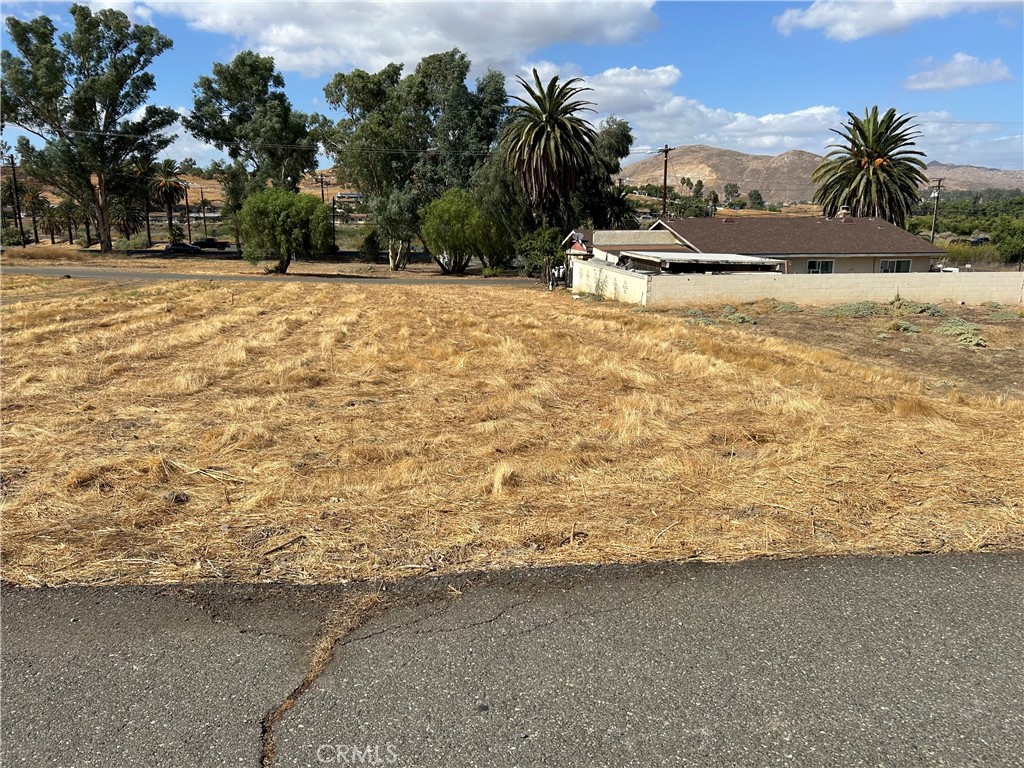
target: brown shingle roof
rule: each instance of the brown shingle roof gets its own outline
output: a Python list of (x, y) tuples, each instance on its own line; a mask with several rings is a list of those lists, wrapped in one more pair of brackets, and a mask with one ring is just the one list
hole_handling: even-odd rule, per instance
[(753, 255), (799, 255), (918, 254), (935, 255), (946, 253), (942, 249), (884, 220), (867, 218), (829, 219), (817, 217), (741, 218), (730, 219), (721, 215), (715, 218), (691, 218), (660, 221), (653, 226), (667, 226), (679, 236), (702, 252)]

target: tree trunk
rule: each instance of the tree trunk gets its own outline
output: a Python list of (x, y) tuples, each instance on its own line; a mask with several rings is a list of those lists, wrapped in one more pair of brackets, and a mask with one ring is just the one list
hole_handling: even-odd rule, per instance
[(73, 228), (73, 223), (71, 219), (68, 219), (67, 223), (68, 227), (68, 241), (69, 245), (74, 245), (73, 231), (72, 226)]
[(391, 271), (400, 271), (405, 269), (408, 263), (410, 243), (408, 241), (394, 240), (389, 240), (388, 252), (389, 260), (389, 264)]
[(94, 201), (94, 208), (96, 217), (97, 235), (101, 253), (109, 253), (113, 252), (111, 228), (109, 219), (108, 200), (106, 193), (106, 178), (101, 175), (98, 180), (98, 184), (93, 193)]
[(54, 230), (51, 229), (49, 235), (50, 233), (51, 240), (51, 244), (54, 245), (56, 244), (55, 235)]
[(146, 222), (147, 244), (147, 248), (152, 248), (153, 243), (152, 241), (150, 221), (150, 202), (147, 194), (144, 198)]
[(85, 230), (85, 247), (88, 248), (92, 246), (90, 224), (89, 219), (89, 215), (87, 212), (83, 222)]
[(34, 208), (30, 213), (34, 238), (34, 241), (37, 245), (40, 241), (39, 240), (37, 223), (36, 216)]
[(281, 256), (277, 264), (273, 268), (266, 270), (270, 274), (286, 274), (292, 260), (292, 255), (284, 255), (286, 256)]

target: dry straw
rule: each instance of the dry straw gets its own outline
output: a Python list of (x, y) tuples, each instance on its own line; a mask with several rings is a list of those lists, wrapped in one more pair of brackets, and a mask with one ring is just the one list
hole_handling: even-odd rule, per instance
[(1010, 398), (935, 397), (901, 374), (854, 363), (828, 350), (604, 303), (574, 302), (566, 295), (508, 288), (188, 283), (128, 287), (96, 282), (6, 276), (3, 287), (3, 579), (22, 585), (190, 582), (216, 580), (305, 583), (398, 578), (412, 574), (525, 565), (694, 559), (724, 561), (754, 557), (1020, 548), (1024, 541), (1023, 403)]

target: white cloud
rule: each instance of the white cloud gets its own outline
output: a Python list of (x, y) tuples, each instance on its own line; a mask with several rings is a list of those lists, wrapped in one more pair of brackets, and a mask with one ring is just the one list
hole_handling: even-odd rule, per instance
[(459, 47), (481, 71), (488, 66), (507, 72), (519, 69), (529, 52), (557, 43), (614, 44), (632, 40), (657, 25), (653, 0), (578, 1), (540, 0), (533, 2), (403, 2), (396, 0), (357, 2), (299, 0), (287, 3), (240, 0), (236, 2), (175, 0), (161, 1), (140, 2), (154, 13), (182, 16), (194, 28), (233, 36), (245, 47), (273, 57), (280, 70), (318, 76), (357, 67), (375, 71), (396, 60), (412, 66), (426, 55)]
[(822, 29), (829, 38), (841, 41), (850, 41), (878, 34), (899, 32), (920, 21), (943, 18), (963, 12), (997, 8), (1020, 7), (1019, 0), (858, 0), (851, 2), (847, 0), (816, 0), (807, 9), (788, 9), (774, 20), (776, 27), (782, 34), (787, 35), (799, 29)]
[(993, 82), (1014, 80), (1008, 68), (999, 58), (986, 62), (962, 52), (957, 52), (949, 61), (909, 77), (904, 82), (904, 87), (910, 90), (948, 90)]

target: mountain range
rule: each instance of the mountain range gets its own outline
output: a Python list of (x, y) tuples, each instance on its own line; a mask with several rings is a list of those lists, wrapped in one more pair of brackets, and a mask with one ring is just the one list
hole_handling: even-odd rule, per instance
[[(766, 201), (773, 203), (791, 203), (811, 200), (816, 187), (811, 181), (811, 175), (821, 162), (823, 157), (806, 151), (794, 150), (775, 156), (749, 154), (702, 145), (692, 145), (673, 148), (668, 152), (668, 184), (686, 195), (689, 190), (681, 185), (682, 179), (702, 180), (706, 190), (715, 189), (722, 197), (726, 183), (736, 183), (743, 195), (754, 189), (759, 190)], [(1024, 188), (1024, 170), (1005, 170), (932, 162), (927, 165), (929, 179), (942, 178), (945, 190), (979, 190), (989, 188), (1011, 189)], [(659, 151), (653, 156), (624, 167), (618, 177), (635, 186), (650, 184), (661, 186), (665, 167), (664, 156)]]

